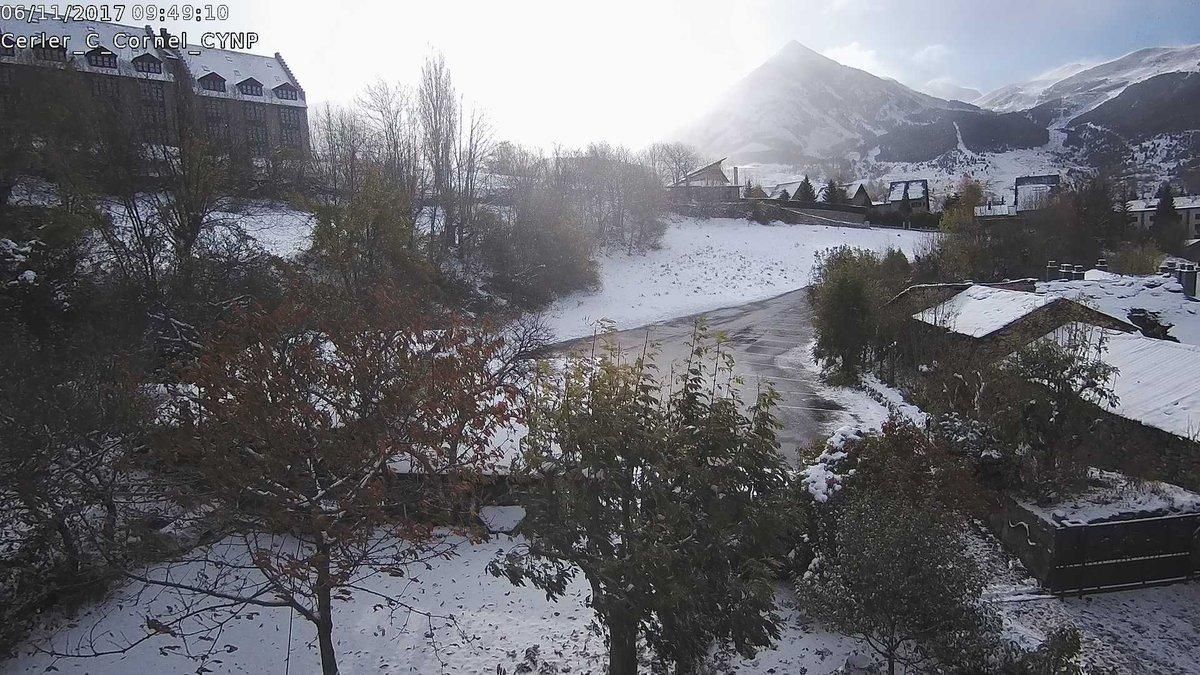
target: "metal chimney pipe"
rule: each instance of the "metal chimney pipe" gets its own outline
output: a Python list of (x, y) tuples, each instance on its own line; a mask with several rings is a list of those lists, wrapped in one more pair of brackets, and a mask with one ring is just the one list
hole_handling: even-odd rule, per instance
[(1067, 263), (1063, 263), (1059, 265), (1058, 278), (1061, 280), (1070, 280), (1072, 275), (1072, 266)]
[(1085, 276), (1085, 271), (1082, 265), (1075, 265), (1073, 272), (1073, 280), (1083, 280)]
[(1047, 262), (1044, 279), (1046, 281), (1051, 281), (1056, 279), (1058, 265), (1055, 260), (1050, 260)]
[(1097, 262), (1095, 269), (1102, 271), (1108, 271), (1108, 264), (1106, 258), (1100, 258)]
[(1185, 295), (1190, 298), (1196, 297), (1197, 283), (1197, 277), (1198, 273), (1196, 264), (1188, 263), (1181, 274), (1181, 283)]

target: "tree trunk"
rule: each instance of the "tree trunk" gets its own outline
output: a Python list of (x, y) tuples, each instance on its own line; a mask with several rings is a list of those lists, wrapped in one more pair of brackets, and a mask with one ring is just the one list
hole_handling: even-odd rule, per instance
[(637, 620), (623, 612), (614, 611), (609, 613), (607, 622), (609, 631), (609, 658), (608, 675), (637, 675), (637, 651), (636, 647), (637, 629)]
[(338, 670), (332, 637), (333, 625), (331, 607), (331, 593), (329, 569), (329, 550), (327, 545), (323, 543), (318, 544), (317, 577), (316, 589), (318, 617), (317, 629), (323, 675), (338, 675)]

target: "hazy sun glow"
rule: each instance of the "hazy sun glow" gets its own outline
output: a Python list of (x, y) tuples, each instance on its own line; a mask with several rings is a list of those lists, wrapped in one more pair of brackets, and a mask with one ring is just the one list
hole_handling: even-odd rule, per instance
[[(499, 136), (535, 145), (577, 145), (600, 140), (639, 146), (669, 136), (716, 101), (732, 84), (793, 39), (842, 62), (922, 89), (932, 82), (987, 89), (1027, 78), (1069, 62), (1119, 54), (1147, 41), (1163, 44), (1200, 41), (1200, 22), (1158, 20), (1154, 11), (1114, 0), (1004, 3), (1002, 8), (968, 1), (864, 0), (616, 0), (588, 3), (559, 0), (446, 0), (439, 2), (360, 0), (336, 3), (316, 0), (228, 0), (230, 20), (212, 28), (167, 21), (172, 31), (187, 30), (194, 41), (202, 30), (253, 30), (263, 35), (257, 53), (282, 52), (308, 92), (310, 105), (350, 101), (368, 84), (378, 79), (414, 83), (425, 55), (437, 49), (444, 54), (466, 103), (485, 108)], [(1103, 42), (1084, 29), (1067, 39), (1048, 39), (1056, 22), (1072, 19), (1093, 23), (1093, 34), (1105, 33)], [(1131, 15), (1142, 29), (1129, 31)]]

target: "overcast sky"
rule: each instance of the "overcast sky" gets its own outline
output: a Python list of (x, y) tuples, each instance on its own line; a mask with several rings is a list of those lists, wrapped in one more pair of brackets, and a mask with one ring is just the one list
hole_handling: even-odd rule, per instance
[[(1110, 59), (1142, 47), (1200, 43), (1200, 3), (1195, 0), (979, 0), (369, 0), (224, 0), (231, 7), (231, 20), (217, 29), (252, 30), (262, 33), (261, 53), (282, 52), (305, 88), (310, 103), (350, 101), (367, 83), (380, 78), (414, 83), (424, 56), (434, 49), (442, 51), (466, 100), (486, 109), (499, 136), (531, 144), (577, 145), (599, 139), (638, 147), (669, 134), (718, 98), (726, 88), (793, 39), (849, 65), (917, 87), (938, 79), (983, 91), (1034, 76), (1070, 62)], [(176, 31), (186, 27), (195, 41), (199, 27), (167, 24)]]

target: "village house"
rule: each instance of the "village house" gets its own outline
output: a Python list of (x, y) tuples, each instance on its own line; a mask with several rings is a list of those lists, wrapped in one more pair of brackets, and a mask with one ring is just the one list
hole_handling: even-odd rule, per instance
[[(1174, 206), (1179, 213), (1183, 224), (1188, 226), (1188, 238), (1200, 238), (1200, 195), (1174, 196)], [(1142, 228), (1147, 229), (1153, 225), (1156, 211), (1159, 205), (1159, 198), (1131, 200), (1126, 204), (1132, 223)]]
[[(853, 206), (868, 207), (873, 204), (865, 186), (865, 181), (860, 180), (847, 183), (837, 184), (847, 198), (844, 204)], [(775, 184), (767, 193), (769, 198), (787, 200), (796, 200), (796, 194), (804, 179)], [(818, 203), (827, 201), (826, 192), (827, 187), (824, 183), (814, 182), (810, 180)]]
[(1013, 189), (1013, 204), (1008, 204), (1004, 198), (997, 203), (990, 199), (983, 204), (975, 207), (974, 211), (975, 217), (985, 221), (992, 221), (1012, 218), (1021, 213), (1034, 211), (1044, 208), (1048, 202), (1061, 188), (1061, 178), (1057, 175), (1037, 175), (1035, 176), (1022, 176), (1015, 179)]
[(907, 200), (909, 207), (913, 213), (927, 213), (931, 211), (928, 181), (924, 179), (911, 179), (913, 180), (891, 181), (886, 202), (875, 205), (882, 210), (892, 212), (899, 212), (903, 203)]
[[(979, 363), (989, 362), (1009, 354), (1060, 327), (1072, 323), (1081, 323), (1124, 332), (1136, 332), (1139, 328), (1131, 323), (1061, 296), (1017, 290), (1021, 285), (1032, 286), (1031, 282), (1011, 282), (1005, 287), (972, 284), (943, 301), (937, 302), (911, 315), (919, 335), (947, 338), (953, 346), (965, 348)], [(916, 298), (937, 301), (938, 293), (921, 293), (915, 288), (896, 299), (909, 295), (909, 302), (916, 302)], [(938, 285), (930, 288), (943, 293), (951, 292), (955, 287), (950, 285)], [(929, 339), (926, 343), (940, 350), (941, 340)]]
[[(12, 47), (0, 49), (0, 105), (17, 105), (23, 78), (39, 79), (46, 68), (80, 73), (92, 99), (134, 114), (139, 130), (147, 139), (169, 145), (175, 142), (178, 87), (185, 86), (202, 101), (201, 119), (214, 138), (228, 147), (246, 148), (257, 157), (279, 152), (303, 154), (308, 152), (309, 140), (306, 94), (281, 54), (271, 57), (188, 44), (185, 48), (173, 47), (180, 41), (163, 29), (157, 36), (149, 26), (138, 28), (103, 22), (54, 22), (53, 32), (67, 38), (66, 46), (36, 46), (26, 49)], [(0, 32), (29, 37), (48, 30), (46, 24), (11, 21), (0, 23)]]
[(1036, 210), (1044, 208), (1048, 201), (1060, 190), (1061, 178), (1057, 175), (1035, 175), (1017, 177), (1014, 182), (1014, 195), (1013, 208), (1016, 213)]
[(705, 166), (698, 168), (667, 189), (672, 201), (698, 203), (728, 202), (738, 200), (741, 195), (741, 189), (738, 183), (737, 167), (733, 167), (733, 180), (726, 174), (722, 166), (726, 158), (722, 158)]

